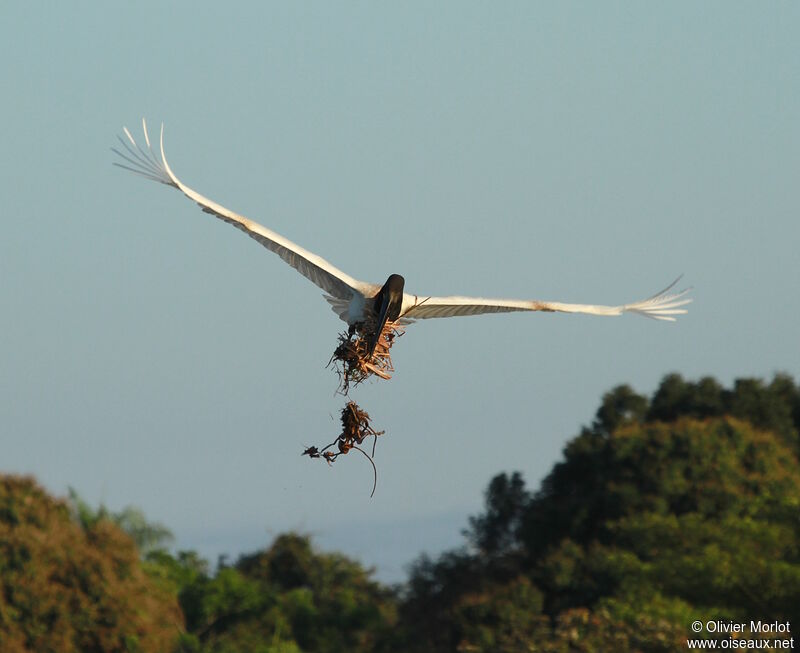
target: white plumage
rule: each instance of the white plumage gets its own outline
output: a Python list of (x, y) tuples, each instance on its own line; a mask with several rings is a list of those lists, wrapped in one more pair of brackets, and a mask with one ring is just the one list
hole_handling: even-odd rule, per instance
[[(281, 258), (324, 291), (325, 297), (342, 320), (351, 325), (363, 323), (369, 310), (375, 313), (375, 299), (382, 288), (381, 284), (364, 282), (351, 277), (326, 260), (308, 251), (273, 231), (222, 206), (198, 193), (181, 182), (168, 165), (164, 152), (162, 124), (160, 138), (160, 157), (153, 152), (144, 119), (143, 129), (146, 148), (140, 147), (126, 127), (124, 132), (129, 142), (118, 137), (125, 151), (111, 148), (126, 163), (114, 162), (119, 166), (156, 181), (178, 189), (203, 209), (246, 233)], [(421, 319), (520, 311), (534, 311), (580, 313), (604, 316), (614, 316), (629, 312), (664, 321), (675, 321), (675, 316), (688, 312), (684, 307), (692, 301), (687, 295), (689, 289), (673, 292), (677, 279), (662, 291), (644, 300), (617, 306), (593, 305), (531, 300), (495, 299), (458, 296), (436, 297), (403, 293), (398, 317), (401, 323)]]

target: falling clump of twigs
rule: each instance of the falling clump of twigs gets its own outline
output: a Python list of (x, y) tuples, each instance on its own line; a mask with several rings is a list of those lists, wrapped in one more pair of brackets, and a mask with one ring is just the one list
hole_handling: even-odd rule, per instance
[(370, 345), (373, 331), (366, 325), (356, 325), (339, 335), (339, 343), (329, 363), (333, 363), (340, 378), (339, 393), (347, 395), (351, 385), (356, 386), (373, 375), (388, 380), (394, 371), (390, 350), (396, 339), (404, 333), (403, 327), (396, 322), (387, 321), (379, 334), (373, 353), (369, 354)]
[[(377, 431), (371, 426), (369, 414), (358, 406), (355, 402), (351, 401), (346, 404), (341, 413), (342, 432), (333, 442), (321, 449), (314, 446), (307, 447), (300, 455), (307, 455), (311, 458), (324, 458), (330, 466), (340, 455), (346, 454), (352, 449), (356, 449), (368, 459), (373, 468), (374, 480), (371, 496), (373, 496), (377, 485), (377, 469), (373, 459), (378, 436), (382, 435), (385, 431)], [(371, 456), (359, 446), (370, 436), (374, 438)], [(338, 451), (333, 452), (334, 446)]]

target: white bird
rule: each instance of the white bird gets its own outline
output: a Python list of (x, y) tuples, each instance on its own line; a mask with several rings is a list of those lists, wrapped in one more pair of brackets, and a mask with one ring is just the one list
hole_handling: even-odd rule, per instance
[(532, 300), (498, 299), (458, 296), (436, 297), (404, 293), (404, 278), (397, 274), (391, 274), (383, 285), (357, 280), (325, 260), (269, 229), (218, 204), (195, 191), (179, 180), (168, 165), (164, 150), (162, 123), (160, 138), (160, 157), (153, 152), (146, 123), (142, 120), (146, 148), (139, 146), (127, 128), (122, 128), (129, 142), (117, 136), (125, 151), (111, 148), (126, 163), (114, 162), (118, 166), (177, 189), (194, 201), (205, 211), (240, 229), (277, 255), (324, 291), (324, 296), (341, 319), (353, 328), (362, 326), (368, 321), (378, 326), (372, 334), (369, 352), (373, 352), (379, 335), (387, 321), (405, 324), (421, 319), (521, 311), (580, 313), (603, 316), (616, 316), (625, 313), (633, 313), (664, 321), (674, 321), (676, 315), (687, 313), (684, 306), (693, 301), (686, 296), (690, 289), (672, 292), (680, 277), (660, 292), (644, 300), (617, 306), (594, 305)]

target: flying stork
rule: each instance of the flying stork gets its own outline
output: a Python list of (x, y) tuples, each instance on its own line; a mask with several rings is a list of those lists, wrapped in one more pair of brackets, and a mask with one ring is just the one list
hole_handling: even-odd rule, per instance
[(392, 273), (383, 285), (357, 280), (325, 260), (273, 231), (210, 200), (181, 182), (169, 167), (164, 151), (162, 123), (160, 137), (160, 157), (153, 152), (145, 120), (142, 120), (145, 148), (137, 144), (127, 127), (123, 128), (127, 141), (117, 136), (124, 150), (111, 148), (123, 161), (114, 164), (147, 178), (175, 188), (197, 203), (202, 209), (239, 229), (279, 256), (297, 271), (322, 289), (334, 312), (353, 329), (368, 323), (376, 325), (369, 341), (369, 355), (373, 352), (386, 322), (410, 323), (417, 319), (437, 318), (520, 311), (534, 311), (580, 313), (602, 316), (616, 316), (625, 313), (633, 313), (664, 321), (674, 321), (676, 315), (687, 313), (684, 306), (693, 301), (686, 296), (689, 290), (673, 291), (678, 279), (660, 292), (644, 300), (617, 306), (578, 304), (536, 300), (494, 299), (459, 296), (436, 297), (405, 293), (403, 276)]

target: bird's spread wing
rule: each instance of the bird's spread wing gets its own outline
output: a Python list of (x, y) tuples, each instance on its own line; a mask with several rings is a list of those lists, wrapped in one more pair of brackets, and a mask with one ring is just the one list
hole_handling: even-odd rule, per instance
[(118, 136), (124, 150), (112, 149), (124, 162), (115, 162), (114, 164), (150, 179), (178, 189), (195, 202), (206, 212), (214, 215), (244, 232), (275, 253), (304, 276), (324, 290), (329, 301), (337, 312), (346, 311), (347, 302), (357, 293), (369, 297), (378, 292), (380, 286), (357, 280), (346, 274), (324, 259), (308, 251), (273, 231), (228, 209), (201, 195), (181, 182), (169, 167), (164, 152), (162, 124), (160, 139), (160, 158), (153, 152), (145, 121), (142, 121), (146, 148), (138, 145), (126, 127), (124, 132), (129, 142)]
[(693, 300), (686, 297), (690, 289), (673, 291), (674, 286), (678, 283), (680, 277), (665, 289), (645, 300), (618, 306), (575, 304), (545, 301), (490, 299), (454, 296), (446, 297), (416, 297), (413, 305), (403, 313), (403, 317), (417, 319), (475, 315), (481, 314), (520, 311), (534, 311), (580, 313), (604, 316), (614, 316), (629, 312), (664, 321), (675, 321), (675, 315), (688, 313), (683, 307)]

